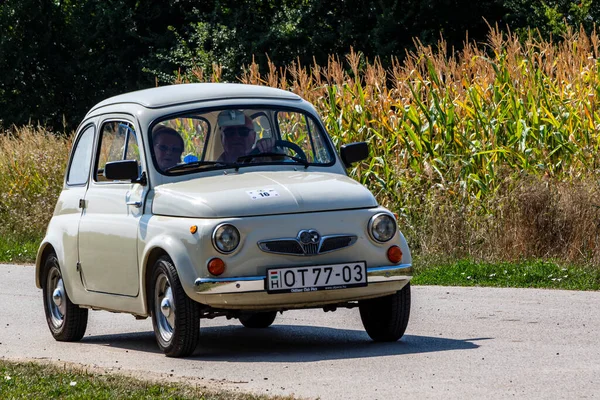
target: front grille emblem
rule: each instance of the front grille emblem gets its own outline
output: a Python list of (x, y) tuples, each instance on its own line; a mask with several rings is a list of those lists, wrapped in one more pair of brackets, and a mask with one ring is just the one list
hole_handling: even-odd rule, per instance
[(305, 245), (312, 244), (318, 244), (320, 241), (321, 236), (320, 235), (316, 230), (310, 229), (312, 230), (301, 230), (298, 235), (298, 237), (301, 243)]
[(313, 255), (318, 253), (321, 237), (317, 231), (313, 229), (303, 230), (299, 232), (297, 237), (300, 242), (304, 252), (304, 254), (309, 255)]

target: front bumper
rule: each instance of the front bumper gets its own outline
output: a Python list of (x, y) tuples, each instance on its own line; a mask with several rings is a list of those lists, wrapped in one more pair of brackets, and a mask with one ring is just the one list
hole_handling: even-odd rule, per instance
[(265, 276), (217, 278), (199, 278), (195, 281), (194, 290), (194, 300), (213, 307), (228, 309), (281, 309), (319, 307), (323, 305), (378, 297), (393, 293), (401, 289), (410, 281), (412, 273), (412, 264), (401, 264), (397, 265), (367, 268), (367, 286), (336, 290), (323, 290), (312, 292), (269, 294), (265, 289)]

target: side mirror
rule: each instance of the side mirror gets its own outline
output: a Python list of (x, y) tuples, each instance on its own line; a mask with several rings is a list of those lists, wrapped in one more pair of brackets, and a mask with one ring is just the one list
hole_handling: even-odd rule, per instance
[(366, 159), (369, 155), (369, 150), (367, 142), (356, 142), (341, 146), (340, 151), (341, 158), (346, 168), (350, 167), (352, 163), (360, 161)]
[(127, 180), (136, 181), (139, 175), (139, 171), (138, 164), (137, 160), (120, 160), (106, 163), (104, 170), (104, 175), (106, 179), (113, 180)]

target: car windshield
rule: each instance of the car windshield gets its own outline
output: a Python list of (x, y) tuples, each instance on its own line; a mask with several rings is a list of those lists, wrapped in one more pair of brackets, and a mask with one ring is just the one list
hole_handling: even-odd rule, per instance
[(300, 165), (304, 167), (333, 165), (335, 158), (330, 142), (319, 122), (310, 115), (300, 110), (269, 108), (227, 108), (173, 116), (159, 121), (152, 126), (151, 143), (153, 162), (161, 173), (172, 174), (191, 173), (199, 170), (219, 168), (238, 168), (259, 164), (287, 165), (291, 163)]

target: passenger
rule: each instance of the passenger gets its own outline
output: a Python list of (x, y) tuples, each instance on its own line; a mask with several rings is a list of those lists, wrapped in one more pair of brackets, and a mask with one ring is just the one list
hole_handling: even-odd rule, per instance
[(158, 125), (153, 129), (152, 138), (154, 152), (158, 166), (163, 171), (164, 171), (180, 163), (181, 161), (181, 156), (184, 150), (184, 141), (177, 131), (163, 125)]

